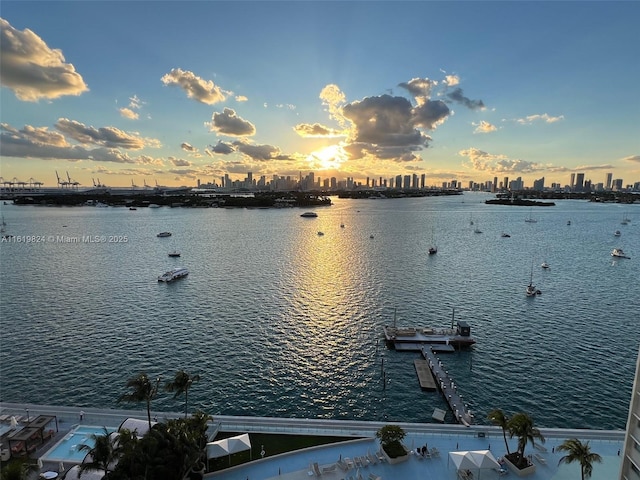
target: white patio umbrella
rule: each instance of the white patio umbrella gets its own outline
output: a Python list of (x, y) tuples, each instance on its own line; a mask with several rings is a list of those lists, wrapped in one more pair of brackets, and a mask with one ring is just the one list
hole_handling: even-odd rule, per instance
[(17, 427), (18, 423), (18, 422), (15, 416), (12, 416), (10, 420), (11, 429), (15, 429)]

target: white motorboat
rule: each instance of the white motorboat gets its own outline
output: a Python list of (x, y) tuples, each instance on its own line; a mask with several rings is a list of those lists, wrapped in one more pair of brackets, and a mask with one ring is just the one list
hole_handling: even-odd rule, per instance
[(299, 216), (306, 218), (314, 218), (318, 217), (317, 213), (313, 212), (306, 212), (302, 214)]
[(166, 231), (164, 232), (160, 232), (158, 235), (157, 233), (157, 237), (169, 237), (173, 234), (171, 232)]
[(611, 254), (612, 257), (619, 258), (629, 259), (631, 258), (627, 255), (625, 253), (622, 248), (614, 248)]
[(547, 262), (543, 262), (541, 265), (542, 268), (545, 269), (549, 269), (550, 267), (550, 266)]
[(189, 270), (184, 267), (178, 267), (173, 269), (166, 272), (158, 277), (158, 281), (168, 283), (180, 278), (187, 276), (189, 274)]
[(618, 237), (622, 235), (621, 234), (620, 230), (616, 230), (614, 233), (614, 236)]

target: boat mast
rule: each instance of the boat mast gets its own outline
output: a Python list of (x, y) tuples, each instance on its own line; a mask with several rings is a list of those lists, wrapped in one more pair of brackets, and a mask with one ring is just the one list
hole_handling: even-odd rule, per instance
[(454, 326), (455, 309), (455, 306), (452, 310), (452, 320), (451, 327), (453, 330)]
[(396, 318), (397, 308), (394, 308), (394, 330), (396, 327)]

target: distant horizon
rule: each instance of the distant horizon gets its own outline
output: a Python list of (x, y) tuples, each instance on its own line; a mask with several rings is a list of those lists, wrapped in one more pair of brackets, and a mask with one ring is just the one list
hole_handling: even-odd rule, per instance
[(223, 178), (241, 179), (250, 170), (258, 177), (314, 175), (323, 178), (353, 178), (356, 182), (424, 173), (431, 186), (455, 180), (462, 184), (521, 177), (526, 186), (543, 177), (546, 185), (566, 185), (571, 174), (582, 173), (594, 183), (604, 183), (608, 172), (628, 186), (640, 181), (640, 148), (636, 137), (640, 118), (640, 68), (633, 36), (640, 11), (639, 2), (240, 2), (41, 2), (3, 1), (0, 35), (0, 175), (4, 181), (55, 183), (54, 170), (67, 181), (90, 187), (96, 181), (114, 187), (157, 183), (172, 187)]

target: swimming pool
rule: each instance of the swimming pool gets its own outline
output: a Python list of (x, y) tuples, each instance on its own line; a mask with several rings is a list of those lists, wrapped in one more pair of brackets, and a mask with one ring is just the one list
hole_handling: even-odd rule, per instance
[[(42, 461), (74, 463), (81, 463), (86, 455), (88, 451), (79, 449), (82, 444), (87, 445), (92, 448), (95, 444), (92, 435), (104, 435), (105, 431), (105, 427), (95, 426), (87, 426), (83, 425), (74, 428), (68, 434), (41, 457)], [(116, 428), (106, 428), (109, 433), (116, 431)]]

